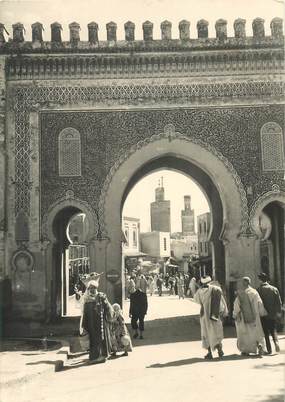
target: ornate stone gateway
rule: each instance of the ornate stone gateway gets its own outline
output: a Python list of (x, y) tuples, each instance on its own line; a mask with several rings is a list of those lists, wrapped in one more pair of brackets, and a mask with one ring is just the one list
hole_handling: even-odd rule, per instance
[[(88, 42), (80, 41), (78, 23), (70, 23), (70, 42), (62, 42), (60, 23), (51, 24), (51, 41), (44, 41), (40, 22), (32, 25), (32, 42), (25, 41), (23, 24), (14, 24), (12, 41), (5, 42), (4, 26), (0, 24), (0, 61), (1, 87), (0, 120), (2, 147), (1, 169), (4, 173), (0, 189), (2, 275), (8, 275), (12, 282), (15, 316), (35, 320), (50, 320), (58, 315), (58, 290), (61, 285), (60, 260), (65, 241), (63, 228), (75, 213), (85, 213), (89, 226), (86, 239), (89, 253), (91, 271), (104, 272), (102, 286), (112, 301), (120, 301), (122, 293), (121, 272), (121, 211), (123, 203), (132, 186), (149, 171), (158, 167), (170, 167), (194, 177), (203, 189), (211, 205), (214, 221), (212, 239), (215, 249), (216, 274), (229, 292), (239, 277), (247, 274), (255, 281), (260, 270), (266, 241), (272, 251), (271, 270), (272, 281), (281, 288), (284, 278), (284, 214), (285, 196), (284, 173), (284, 47), (282, 20), (277, 18), (271, 21), (271, 36), (265, 36), (263, 19), (253, 20), (253, 37), (245, 37), (245, 20), (235, 20), (233, 38), (227, 37), (227, 22), (219, 19), (216, 24), (216, 38), (208, 38), (208, 22), (203, 20), (197, 23), (198, 39), (191, 39), (188, 20), (179, 23), (179, 39), (171, 39), (171, 22), (165, 21), (161, 24), (161, 40), (153, 39), (153, 24), (148, 21), (143, 24), (143, 40), (135, 41), (135, 25), (131, 22), (125, 23), (125, 40), (117, 40), (115, 23), (107, 24), (107, 41), (99, 41), (97, 23), (88, 24)], [(259, 218), (264, 212), (272, 222), (272, 233), (265, 241)], [(24, 296), (19, 289), (19, 282), (25, 291), (25, 303), (19, 302)]]

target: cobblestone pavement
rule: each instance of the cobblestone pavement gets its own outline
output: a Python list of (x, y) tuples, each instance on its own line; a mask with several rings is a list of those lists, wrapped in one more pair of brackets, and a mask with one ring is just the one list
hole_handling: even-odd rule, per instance
[[(203, 360), (204, 353), (199, 338), (199, 324), (196, 319), (197, 307), (189, 299), (177, 300), (166, 297), (149, 301), (152, 307), (147, 324), (145, 334), (145, 340), (136, 342), (133, 350), (128, 357), (117, 358), (100, 365), (89, 365), (87, 354), (68, 360), (63, 370), (56, 373), (47, 373), (34, 379), (29, 383), (19, 385), (9, 392), (4, 389), (1, 393), (1, 402), (93, 402), (132, 402), (183, 402), (191, 401), (196, 402), (276, 402), (283, 401), (285, 336), (280, 334), (281, 353), (270, 356), (245, 358), (240, 356), (237, 350), (232, 328), (225, 328), (224, 350), (226, 355), (222, 361), (217, 358), (210, 362)], [(164, 318), (161, 309), (168, 307), (169, 316)], [(184, 332), (182, 339), (177, 332), (177, 327)], [(186, 319), (184, 309), (192, 314)], [(175, 311), (177, 315), (175, 319), (172, 315)], [(185, 334), (189, 335), (187, 340)]]

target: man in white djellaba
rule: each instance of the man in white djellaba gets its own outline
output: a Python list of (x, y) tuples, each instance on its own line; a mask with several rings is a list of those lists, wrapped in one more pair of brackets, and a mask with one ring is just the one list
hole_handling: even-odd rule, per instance
[(234, 302), (233, 316), (235, 320), (237, 335), (237, 345), (242, 355), (248, 355), (251, 353), (257, 354), (261, 357), (264, 353), (264, 334), (260, 317), (266, 316), (267, 314), (259, 294), (254, 288), (250, 286), (251, 282), (250, 277), (243, 277), (239, 284), (239, 289), (237, 292), (237, 296)]
[(224, 354), (222, 346), (223, 336), (223, 327), (222, 318), (228, 316), (228, 309), (220, 287), (209, 283), (213, 280), (208, 276), (200, 279), (202, 286), (198, 289), (194, 296), (194, 301), (200, 304), (201, 307), (200, 316), (202, 347), (208, 350), (205, 359), (211, 360), (213, 357), (212, 351), (217, 350), (220, 358), (222, 358)]

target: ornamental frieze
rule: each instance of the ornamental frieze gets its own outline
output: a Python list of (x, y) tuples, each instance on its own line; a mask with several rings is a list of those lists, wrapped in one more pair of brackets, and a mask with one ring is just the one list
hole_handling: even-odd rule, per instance
[[(227, 107), (211, 110), (211, 108), (195, 109), (128, 111), (111, 111), (107, 113), (47, 113), (43, 118), (43, 122), (52, 117), (49, 121), (48, 131), (45, 135), (45, 124), (42, 125), (42, 141), (49, 141), (43, 146), (50, 161), (55, 161), (54, 156), (58, 148), (51, 148), (58, 130), (73, 126), (82, 134), (82, 142), (87, 141), (86, 145), (90, 151), (90, 161), (83, 155), (82, 177), (74, 178), (72, 182), (72, 191), (83, 186), (86, 200), (89, 196), (90, 178), (88, 171), (88, 164), (97, 159), (99, 154), (104, 155), (104, 164), (99, 164), (94, 186), (98, 190), (102, 184), (98, 178), (104, 176), (124, 147), (132, 146), (136, 141), (143, 140), (145, 135), (150, 136), (164, 125), (177, 121), (175, 125), (182, 134), (200, 135), (224, 154), (234, 165), (245, 183), (252, 185), (254, 194), (262, 192), (264, 187), (272, 185), (271, 181), (279, 181), (279, 177), (275, 172), (260, 179), (260, 157), (258, 153), (250, 155), (252, 170), (248, 169), (248, 161), (236, 156), (237, 149), (241, 155), (247, 155), (248, 148), (257, 149), (259, 145), (251, 135), (255, 135), (259, 124), (276, 119), (278, 124), (282, 125), (282, 107), (233, 108)], [(209, 103), (209, 99), (227, 99), (247, 97), (261, 98), (271, 96), (280, 97), (284, 96), (284, 82), (274, 82), (252, 81), (208, 84), (176, 85), (134, 85), (83, 87), (28, 87), (24, 86), (14, 89), (15, 131), (15, 215), (22, 211), (28, 216), (30, 212), (30, 189), (33, 184), (30, 175), (30, 159), (31, 155), (29, 117), (30, 110), (39, 110), (52, 103), (56, 105), (75, 105), (79, 103), (87, 105), (112, 100), (121, 104), (131, 105), (140, 102), (144, 106), (148, 100), (162, 99), (173, 106), (183, 105), (184, 101), (191, 102), (198, 98), (201, 105), (205, 102)], [(70, 187), (70, 182), (57, 182), (54, 165), (44, 171), (52, 173), (45, 178), (47, 189), (51, 185), (53, 189), (48, 197), (60, 197), (60, 186), (63, 190)], [(54, 200), (43, 199), (41, 204), (44, 211)], [(92, 194), (91, 205), (98, 200), (98, 194)], [(101, 126), (101, 131), (94, 135)], [(205, 127), (205, 120), (209, 121)], [(161, 123), (157, 128), (157, 121)], [(189, 126), (194, 129), (189, 131)], [(141, 132), (142, 127), (146, 128)]]

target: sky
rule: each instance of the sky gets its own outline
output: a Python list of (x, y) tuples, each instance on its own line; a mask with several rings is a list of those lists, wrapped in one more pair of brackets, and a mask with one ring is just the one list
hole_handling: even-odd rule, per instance
[(214, 25), (217, 19), (222, 18), (228, 20), (228, 35), (233, 37), (233, 21), (238, 17), (247, 19), (247, 32), (250, 36), (252, 32), (251, 25), (253, 19), (257, 17), (264, 18), (266, 34), (270, 34), (270, 21), (275, 17), (284, 17), (284, 0), (164, 0), (109, 0), (105, 1), (99, 0), (29, 0), (0, 0), (0, 22), (4, 23), (8, 31), (12, 35), (11, 24), (22, 21), (26, 30), (26, 40), (31, 40), (31, 24), (37, 21), (42, 22), (45, 28), (44, 35), (44, 40), (50, 40), (50, 23), (57, 21), (63, 25), (62, 40), (68, 40), (69, 36), (68, 23), (75, 21), (81, 25), (81, 40), (87, 40), (87, 24), (92, 21), (96, 21), (99, 25), (99, 40), (106, 40), (106, 23), (113, 21), (118, 24), (118, 39), (124, 39), (124, 31), (123, 24), (129, 20), (133, 21), (136, 25), (136, 39), (142, 39), (142, 31), (141, 24), (148, 19), (154, 23), (154, 39), (160, 39), (160, 23), (166, 19), (171, 21), (173, 25), (172, 30), (174, 39), (178, 37), (178, 22), (183, 19), (188, 19), (191, 23), (190, 33), (192, 38), (197, 37), (196, 24), (198, 20), (202, 18), (209, 21), (209, 36), (214, 37), (215, 33)]
[(140, 219), (141, 229), (142, 232), (150, 231), (150, 203), (155, 201), (155, 189), (158, 185), (159, 180), (163, 175), (163, 182), (165, 190), (165, 199), (171, 201), (171, 232), (177, 232), (181, 231), (181, 217), (180, 219), (181, 210), (184, 209), (184, 195), (191, 195), (191, 206), (195, 211), (195, 226), (196, 224), (196, 216), (205, 212), (209, 212), (209, 206), (206, 198), (198, 185), (186, 175), (176, 172), (168, 170), (161, 170), (150, 174), (139, 181), (130, 192), (125, 202), (123, 209), (123, 216), (138, 218)]

